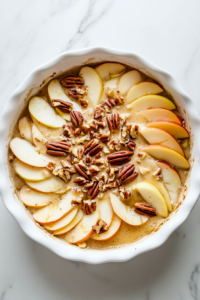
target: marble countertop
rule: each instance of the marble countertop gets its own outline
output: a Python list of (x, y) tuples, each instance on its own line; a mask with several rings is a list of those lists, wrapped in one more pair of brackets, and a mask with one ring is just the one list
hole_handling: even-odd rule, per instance
[[(140, 54), (172, 74), (196, 103), (197, 108), (200, 114), (199, 88), (200, 66), (200, 2), (196, 0), (170, 0), (166, 1), (154, 0), (56, 0), (31, 0), (6, 1), (0, 0), (1, 4), (0, 30), (1, 34), (0, 53), (1, 78), (0, 83), (2, 107), (13, 91), (27, 75), (36, 67), (42, 63), (47, 61), (63, 51), (97, 45), (107, 46), (129, 50)], [(200, 202), (197, 203), (186, 222), (175, 231), (164, 245), (153, 251), (144, 254), (130, 261), (123, 263), (110, 263), (97, 266), (63, 260), (28, 238), (22, 231), (0, 200), (0, 300), (36, 300), (91, 299), (100, 300), (104, 299), (171, 300), (200, 300)]]

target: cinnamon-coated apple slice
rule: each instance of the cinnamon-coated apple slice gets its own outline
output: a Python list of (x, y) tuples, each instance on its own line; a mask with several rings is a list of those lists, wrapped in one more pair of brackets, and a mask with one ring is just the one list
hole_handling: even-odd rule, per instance
[(19, 193), (19, 196), (22, 202), (27, 206), (36, 208), (40, 208), (48, 205), (51, 203), (58, 201), (58, 195), (51, 193), (45, 194), (47, 193), (41, 193), (37, 191), (30, 189), (28, 186), (24, 185), (21, 189)]
[(91, 68), (92, 67), (84, 66), (86, 67), (82, 67), (79, 73), (79, 77), (80, 76), (84, 79), (85, 85), (87, 89), (87, 94), (90, 100), (90, 105), (91, 103), (94, 108), (99, 103), (103, 90), (103, 86), (102, 81), (98, 73), (95, 69)]
[(172, 149), (173, 150), (177, 151), (179, 153), (184, 156), (184, 152), (182, 148), (175, 138), (172, 135), (165, 131), (157, 128), (142, 128), (140, 131), (140, 132), (145, 139), (147, 140), (149, 144), (153, 144), (165, 146)]
[(151, 205), (156, 209), (156, 213), (162, 217), (166, 218), (167, 216), (168, 218), (168, 211), (167, 204), (163, 196), (157, 188), (153, 185), (145, 181), (144, 181), (136, 184), (134, 188), (139, 192), (142, 197), (147, 203)]
[(151, 128), (156, 128), (161, 129), (167, 132), (176, 138), (188, 138), (189, 136), (189, 132), (181, 125), (174, 122), (168, 121), (156, 121), (158, 122), (154, 122), (147, 124), (146, 123), (146, 127)]
[(180, 117), (168, 109), (162, 108), (151, 108), (153, 109), (149, 109), (141, 111), (137, 113), (138, 116), (142, 116), (144, 121), (147, 122), (164, 121), (169, 121), (177, 123), (181, 125), (182, 123)]
[(53, 234), (57, 236), (58, 235), (62, 235), (72, 230), (82, 219), (84, 215), (82, 209), (79, 208), (78, 212), (74, 218), (69, 224), (62, 228), (54, 231)]
[(169, 193), (171, 200), (173, 204), (176, 204), (178, 200), (179, 190), (181, 186), (181, 181), (180, 176), (177, 170), (176, 170), (168, 164), (165, 162), (161, 161), (157, 161), (157, 164), (160, 169), (161, 167), (162, 173), (162, 175), (164, 183)]
[(136, 70), (132, 70), (122, 75), (119, 81), (117, 90), (123, 95), (134, 85), (142, 81), (142, 77), (140, 72)]
[[(75, 101), (72, 101), (66, 94), (59, 81), (60, 80), (55, 79), (51, 81), (48, 86), (48, 93), (51, 103), (53, 99), (58, 100), (63, 100), (63, 101), (71, 103), (73, 106), (73, 110), (77, 110), (80, 111), (82, 110), (80, 105)], [(70, 121), (70, 115), (69, 113), (65, 113), (60, 110), (57, 107), (56, 110), (60, 115), (63, 118), (68, 121)]]
[(160, 93), (164, 91), (163, 90), (158, 84), (152, 82), (144, 81), (136, 84), (128, 91), (126, 99), (126, 103), (128, 104), (143, 96), (150, 95), (155, 95)]
[(30, 119), (26, 116), (24, 117), (19, 120), (18, 127), (20, 134), (20, 136), (29, 142), (32, 143), (32, 136), (31, 127), (31, 123)]
[(51, 158), (45, 155), (41, 154), (38, 153), (36, 148), (31, 144), (27, 141), (23, 139), (17, 137), (13, 139), (12, 139), (10, 143), (10, 147), (13, 153), (18, 159), (27, 164), (31, 166), (38, 167), (46, 167), (52, 160)]
[(65, 216), (58, 221), (51, 224), (49, 224), (45, 225), (45, 228), (50, 231), (53, 231), (58, 230), (66, 226), (73, 220), (76, 215), (78, 211), (78, 207), (73, 207), (75, 208), (71, 210), (73, 211), (71, 211)]
[(177, 167), (185, 169), (189, 169), (191, 167), (186, 159), (186, 158), (179, 154), (178, 152), (171, 149), (167, 147), (158, 145), (150, 145), (146, 146), (140, 147), (140, 150), (145, 152), (157, 159), (159, 160), (163, 160)]
[(112, 221), (113, 215), (112, 205), (111, 207), (110, 200), (108, 199), (104, 199), (100, 201), (99, 200), (98, 209), (99, 207), (100, 219), (102, 219), (105, 223), (106, 221), (107, 226), (111, 226), (110, 225)]
[(105, 82), (104, 86), (104, 90), (108, 89), (107, 88), (111, 89), (115, 89), (116, 88), (118, 83), (119, 77), (115, 77), (117, 78), (113, 78)]
[(103, 233), (98, 234), (96, 233), (93, 234), (91, 238), (95, 240), (101, 241), (105, 241), (109, 239), (110, 239), (117, 234), (121, 227), (121, 223), (122, 223), (121, 219), (115, 214), (114, 213), (112, 221), (108, 230)]
[(170, 100), (164, 97), (156, 95), (147, 95), (149, 96), (144, 96), (132, 102), (131, 104), (127, 105), (127, 110), (128, 108), (131, 112), (131, 113), (135, 114), (140, 111), (155, 108), (162, 108), (170, 110), (174, 110), (176, 107), (174, 103)]
[(15, 158), (13, 165), (15, 171), (22, 179), (32, 181), (39, 181), (44, 180), (52, 176), (50, 172), (45, 168), (39, 168), (31, 166), (28, 165), (20, 161), (19, 159)]
[(115, 63), (109, 62), (111, 63), (103, 63), (97, 66), (95, 69), (98, 73), (102, 80), (105, 80), (114, 77), (118, 75), (124, 71), (126, 67), (123, 65), (119, 63)]
[(75, 244), (88, 240), (94, 232), (92, 228), (96, 224), (99, 219), (99, 211), (97, 208), (92, 214), (88, 215), (84, 215), (83, 219), (79, 222), (75, 228), (70, 231), (65, 235), (65, 239), (68, 243)]
[(51, 107), (49, 103), (42, 98), (40, 97), (33, 97), (29, 102), (29, 111), (31, 115), (32, 116), (39, 122), (44, 125), (48, 127), (55, 128), (60, 128), (64, 125), (66, 124), (65, 120), (55, 112), (55, 110)]
[(110, 193), (110, 199), (113, 210), (115, 214), (123, 220), (123, 221), (132, 226), (139, 226), (147, 222), (148, 220), (148, 218), (146, 216), (138, 214), (134, 211), (134, 209), (129, 206), (128, 206), (121, 202), (121, 200), (117, 196), (112, 193)]
[(65, 195), (62, 196), (60, 201), (57, 202), (49, 205), (39, 210), (35, 213), (33, 215), (34, 220), (38, 223), (43, 224), (48, 224), (53, 223), (60, 220), (62, 218), (69, 213), (74, 209), (74, 207), (71, 203), (73, 198), (73, 196), (70, 192)]
[(60, 190), (65, 186), (65, 182), (61, 179), (60, 178), (55, 176), (51, 176), (51, 177), (41, 181), (26, 181), (26, 184), (31, 188), (38, 191), (45, 193), (49, 193), (56, 192)]

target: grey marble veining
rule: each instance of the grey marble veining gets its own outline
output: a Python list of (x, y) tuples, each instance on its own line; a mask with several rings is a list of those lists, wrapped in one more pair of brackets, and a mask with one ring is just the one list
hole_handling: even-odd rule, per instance
[[(12, 92), (31, 71), (40, 64), (47, 61), (63, 51), (96, 45), (115, 47), (133, 51), (140, 54), (170, 72), (190, 95), (195, 102), (200, 114), (199, 88), (200, 66), (200, 2), (196, 0), (189, 1), (185, 0), (152, 1), (124, 0), (31, 0), (6, 1), (0, 0), (1, 5), (0, 16), (0, 71), (1, 108), (5, 105)], [(91, 299), (100, 300), (105, 299), (170, 300), (200, 300), (200, 202), (197, 203), (187, 221), (174, 232), (165, 244), (159, 248), (124, 263), (112, 263), (95, 266), (82, 263), (66, 261), (29, 239), (21, 230), (16, 222), (0, 201), (0, 300), (36, 300)]]

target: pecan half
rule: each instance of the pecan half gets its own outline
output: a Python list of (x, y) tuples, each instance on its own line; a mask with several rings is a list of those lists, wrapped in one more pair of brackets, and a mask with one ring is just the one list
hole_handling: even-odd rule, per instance
[(106, 117), (109, 130), (112, 131), (119, 130), (120, 128), (120, 120), (118, 112), (115, 112), (109, 116)]
[(79, 101), (82, 108), (87, 108), (88, 104), (88, 100), (84, 99), (80, 99)]
[(46, 144), (47, 149), (46, 153), (50, 155), (57, 156), (67, 156), (67, 152), (68, 153), (71, 146), (72, 145), (68, 142), (64, 142), (65, 141), (61, 142), (50, 142)]
[(69, 113), (71, 112), (73, 108), (73, 104), (69, 102), (64, 101), (59, 99), (53, 99), (51, 104), (53, 108), (57, 108), (61, 111), (65, 113)]
[(129, 141), (127, 145), (132, 151), (133, 151), (136, 145), (136, 143), (130, 140)]
[(108, 226), (106, 222), (101, 219), (99, 219), (96, 224), (92, 226), (92, 230), (96, 233), (99, 234), (103, 233), (108, 230), (109, 227)]
[(92, 199), (95, 199), (97, 196), (99, 192), (99, 182), (97, 181), (95, 181), (92, 187), (88, 190), (87, 195), (89, 197)]
[(103, 117), (104, 115), (104, 110), (100, 108), (99, 109), (95, 109), (94, 114), (94, 119), (98, 119)]
[(103, 148), (104, 147), (100, 144), (99, 144), (97, 139), (93, 139), (87, 143), (84, 148), (84, 155), (89, 154), (89, 156), (93, 156), (99, 153)]
[(104, 103), (110, 108), (114, 107), (115, 105), (116, 107), (116, 103), (114, 99), (107, 99)]
[(131, 157), (133, 154), (133, 152), (129, 151), (117, 151), (119, 152), (115, 152), (107, 156), (107, 158), (108, 162), (112, 165), (121, 165), (126, 163), (130, 161), (131, 159), (130, 155)]
[(78, 87), (82, 87), (82, 86), (84, 83), (84, 81), (82, 77), (80, 76), (66, 76), (68, 77), (64, 77), (61, 81), (61, 85), (66, 88), (72, 88), (78, 86)]
[(90, 178), (87, 174), (87, 168), (85, 167), (81, 164), (75, 164), (74, 167), (78, 174), (79, 174), (87, 180), (91, 179)]
[(110, 130), (105, 131), (101, 136), (100, 139), (103, 143), (107, 143), (109, 141), (110, 137)]
[(138, 173), (134, 171), (135, 167), (134, 164), (131, 163), (127, 165), (121, 169), (119, 173), (117, 178), (122, 181), (120, 182), (123, 184), (124, 184), (129, 182), (136, 178), (138, 175)]
[(89, 215), (94, 211), (96, 211), (96, 201), (92, 200), (84, 200), (82, 203), (82, 208), (83, 212), (87, 215)]
[(87, 180), (83, 177), (76, 177), (73, 182), (78, 184), (80, 186), (84, 185), (85, 183), (86, 185)]
[(74, 127), (78, 127), (78, 126), (83, 124), (83, 117), (81, 113), (77, 111), (71, 111), (70, 115), (71, 119), (71, 121)]
[(146, 215), (150, 217), (158, 215), (156, 213), (156, 209), (152, 206), (146, 203), (138, 202), (134, 204), (136, 205), (135, 206), (134, 211), (139, 214)]

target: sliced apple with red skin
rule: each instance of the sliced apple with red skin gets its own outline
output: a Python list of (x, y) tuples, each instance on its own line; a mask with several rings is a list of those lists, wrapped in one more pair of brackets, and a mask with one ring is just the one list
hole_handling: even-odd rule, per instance
[(119, 81), (117, 90), (123, 95), (134, 85), (142, 81), (142, 77), (140, 72), (136, 70), (132, 70), (122, 75)]
[(111, 63), (103, 63), (94, 68), (98, 73), (102, 80), (105, 80), (117, 75), (121, 73), (125, 70), (126, 67), (123, 65), (119, 63), (115, 63), (109, 62)]
[(23, 139), (17, 137), (13, 139), (12, 139), (10, 143), (10, 147), (13, 153), (18, 159), (27, 164), (31, 166), (38, 167), (45, 167), (49, 164), (48, 163), (52, 161), (52, 159), (46, 155), (40, 154), (37, 152), (35, 147), (27, 141)]
[(111, 89), (115, 89), (116, 88), (118, 83), (119, 77), (118, 77), (111, 79), (105, 82), (104, 86), (104, 90), (108, 89), (107, 88)]
[(102, 219), (105, 223), (106, 221), (106, 223), (109, 227), (112, 221), (113, 215), (112, 205), (111, 207), (110, 200), (108, 199), (104, 199), (100, 201), (99, 202), (98, 207), (100, 215), (100, 219)]
[(167, 147), (158, 145), (150, 145), (146, 146), (140, 147), (140, 151), (143, 151), (147, 153), (155, 158), (159, 160), (163, 160), (177, 167), (185, 169), (189, 169), (190, 167), (189, 163), (188, 162), (185, 157), (184, 157), (177, 152)]
[(141, 97), (148, 95), (155, 95), (160, 93), (164, 91), (163, 90), (158, 84), (152, 82), (144, 81), (145, 82), (140, 82), (136, 84), (128, 91), (126, 99), (126, 103), (128, 104), (132, 102)]
[(21, 189), (19, 193), (19, 196), (22, 202), (27, 206), (31, 207), (40, 208), (48, 205), (53, 202), (58, 201), (58, 196), (52, 193), (47, 194), (45, 193), (41, 193), (37, 191), (30, 189), (28, 186), (24, 185)]
[(87, 94), (90, 100), (90, 104), (92, 104), (92, 107), (97, 107), (95, 106), (99, 103), (103, 90), (103, 86), (102, 81), (99, 75), (96, 70), (90, 67), (86, 66), (80, 69), (79, 76), (80, 76), (84, 79), (85, 85), (87, 89)]
[(71, 203), (71, 202), (73, 198), (71, 193), (70, 192), (62, 196), (60, 201), (49, 205), (39, 210), (35, 213), (33, 215), (34, 220), (38, 223), (43, 224), (48, 224), (53, 223), (60, 220), (62, 218), (69, 213), (74, 209), (74, 207)]
[(13, 165), (15, 171), (22, 179), (32, 181), (39, 181), (44, 180), (52, 176), (50, 172), (45, 168), (39, 168), (31, 166), (28, 165), (20, 161), (19, 159), (15, 158)]
[(161, 108), (151, 108), (153, 109), (149, 109), (141, 111), (137, 113), (138, 116), (142, 116), (146, 123), (147, 122), (164, 121), (169, 121), (177, 123), (181, 125), (182, 123), (180, 117), (176, 115), (176, 114), (171, 111), (167, 109)]
[(131, 110), (132, 113), (135, 114), (140, 111), (155, 108), (162, 108), (166, 109), (171, 110), (175, 109), (176, 107), (172, 101), (164, 97), (156, 95), (147, 95), (149, 96), (144, 96), (132, 102), (131, 104), (127, 105), (127, 109)]
[(75, 244), (88, 240), (94, 232), (92, 228), (92, 226), (96, 225), (96, 224), (99, 219), (99, 211), (98, 209), (89, 215), (84, 215), (83, 219), (77, 224), (75, 228), (70, 231), (65, 235), (65, 239), (68, 243)]
[(167, 204), (163, 196), (157, 188), (153, 185), (145, 181), (144, 181), (136, 184), (134, 188), (139, 192), (142, 197), (147, 203), (151, 205), (156, 209), (156, 213), (162, 217), (166, 218), (167, 216), (168, 218), (168, 211)]
[(147, 140), (149, 144), (153, 144), (165, 146), (174, 150), (181, 154), (183, 156), (184, 156), (184, 152), (182, 148), (175, 138), (172, 135), (165, 131), (157, 128), (142, 128), (140, 131), (141, 135)]
[(23, 117), (23, 118), (19, 120), (18, 127), (20, 134), (20, 136), (29, 142), (32, 143), (32, 138), (31, 123), (30, 119), (27, 117)]
[(189, 136), (189, 132), (181, 125), (174, 122), (168, 121), (157, 121), (152, 123), (146, 124), (146, 127), (151, 128), (156, 128), (161, 129), (167, 132), (176, 138), (188, 138)]
[(148, 218), (146, 216), (138, 214), (134, 211), (134, 209), (129, 206), (128, 206), (121, 202), (121, 201), (117, 196), (112, 193), (110, 193), (110, 199), (113, 210), (115, 214), (123, 220), (123, 221), (132, 226), (139, 226), (147, 222), (148, 220)]
[(114, 213), (112, 221), (108, 230), (103, 233), (99, 234), (94, 233), (91, 238), (98, 241), (105, 241), (110, 239), (117, 234), (121, 227), (122, 222), (120, 218), (116, 215)]
[(161, 167), (162, 173), (162, 175), (164, 183), (169, 193), (171, 200), (173, 204), (176, 204), (178, 200), (178, 193), (181, 186), (181, 181), (180, 176), (177, 170), (176, 170), (168, 164), (165, 162), (161, 161), (157, 161), (157, 164), (160, 169)]
[(53, 176), (51, 177), (41, 181), (26, 181), (26, 184), (31, 188), (38, 191), (45, 193), (49, 193), (56, 192), (60, 190), (65, 186), (65, 182), (61, 179), (58, 177)]
[[(59, 81), (60, 80), (55, 79), (51, 81), (48, 86), (48, 94), (51, 102), (54, 100), (60, 100), (71, 103), (73, 106), (73, 110), (76, 110), (81, 111), (82, 109), (80, 105), (75, 101), (72, 101), (66, 94)], [(65, 113), (60, 110), (57, 107), (56, 110), (62, 118), (68, 121), (70, 121), (70, 115), (69, 113)]]
[(78, 211), (78, 207), (73, 207), (75, 208), (71, 210), (73, 211), (71, 211), (65, 216), (58, 221), (48, 225), (45, 225), (45, 228), (50, 231), (54, 231), (62, 228), (68, 225), (75, 217)]
[(33, 97), (29, 102), (29, 106), (28, 106), (30, 114), (39, 122), (44, 125), (48, 127), (55, 128), (60, 128), (64, 125), (66, 124), (65, 120), (55, 112), (55, 110), (51, 107), (49, 103), (42, 98), (40, 97)]
[(82, 219), (84, 215), (82, 209), (79, 209), (78, 212), (74, 218), (69, 224), (62, 228), (54, 231), (53, 234), (57, 236), (58, 235), (62, 235), (72, 230)]

